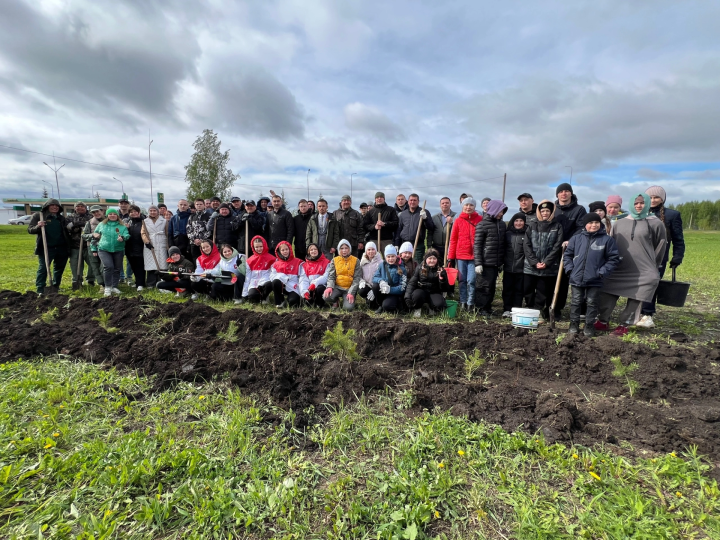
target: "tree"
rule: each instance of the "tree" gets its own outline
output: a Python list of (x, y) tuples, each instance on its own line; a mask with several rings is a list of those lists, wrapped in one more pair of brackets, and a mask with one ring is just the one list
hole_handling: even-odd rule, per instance
[(49, 194), (46, 187), (45, 189), (43, 186), (42, 197), (40, 197), (45, 199), (49, 198)]
[(195, 151), (189, 164), (185, 166), (186, 172), (186, 180), (188, 184), (187, 199), (191, 201), (197, 198), (210, 198), (218, 195), (223, 201), (230, 200), (230, 189), (238, 177), (227, 166), (229, 159), (229, 150), (221, 153), (221, 142), (213, 130), (205, 129), (202, 135), (198, 137), (193, 145)]

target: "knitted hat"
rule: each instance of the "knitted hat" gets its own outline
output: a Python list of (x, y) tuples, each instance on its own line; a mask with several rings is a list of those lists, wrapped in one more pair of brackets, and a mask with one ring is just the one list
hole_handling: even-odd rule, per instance
[(605, 204), (606, 207), (614, 203), (620, 205), (618, 206), (622, 206), (622, 199), (623, 198), (618, 195), (611, 195), (607, 197)]
[(386, 246), (384, 253), (386, 258), (389, 255), (397, 255), (397, 252), (396, 247), (390, 244)]
[(606, 204), (601, 201), (596, 201), (589, 204), (589, 210), (590, 212), (594, 212), (599, 209), (603, 210), (603, 212), (607, 213), (607, 211)]
[(476, 202), (474, 198), (470, 197), (466, 197), (462, 202), (462, 204), (463, 206), (469, 204), (473, 206), (476, 206)]
[(586, 225), (591, 222), (596, 222), (601, 223), (602, 221), (600, 217), (597, 213), (593, 212), (589, 212), (591, 213), (586, 214), (583, 219), (583, 225)]
[(106, 210), (106, 215), (114, 214), (119, 216), (119, 213), (117, 209), (113, 208)]
[(645, 193), (651, 196), (656, 196), (661, 198), (663, 203), (666, 201), (666, 192), (663, 187), (657, 186), (651, 186), (651, 187), (647, 189)]
[(385, 194), (382, 192), (376, 192), (375, 195), (375, 199), (380, 198), (385, 198)]
[(170, 256), (174, 255), (175, 254), (182, 255), (180, 248), (177, 247), (177, 246), (173, 246), (169, 248), (168, 252)]
[(573, 191), (572, 186), (568, 183), (562, 183), (556, 187), (556, 197), (559, 193), (559, 192), (567, 190), (573, 193)]
[(413, 244), (408, 241), (403, 243), (400, 248), (399, 253), (400, 254), (407, 252), (413, 253)]
[(221, 209), (225, 208), (226, 209), (231, 210), (231, 208), (230, 204), (226, 203), (222, 203), (218, 208), (218, 210)]
[(522, 222), (526, 222), (526, 216), (524, 212), (519, 212), (512, 216), (512, 217), (510, 221), (509, 220), (510, 225), (514, 224), (515, 220), (520, 219), (524, 221)]
[(338, 247), (338, 253), (343, 245), (347, 245), (352, 251), (351, 245), (349, 241), (345, 239), (343, 239), (339, 242)]
[(366, 251), (371, 248), (376, 250), (377, 252), (377, 246), (373, 241), (366, 243), (365, 248)]

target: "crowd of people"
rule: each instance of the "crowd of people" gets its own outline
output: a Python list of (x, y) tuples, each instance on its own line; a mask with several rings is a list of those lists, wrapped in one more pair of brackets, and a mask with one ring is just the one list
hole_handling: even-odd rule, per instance
[(105, 296), (119, 295), (122, 281), (140, 291), (150, 287), (169, 294), (243, 303), (273, 303), (277, 308), (332, 307), (352, 311), (360, 300), (377, 313), (411, 312), (419, 318), (425, 305), (430, 315), (444, 311), (448, 297), (457, 297), (460, 309), (492, 317), (497, 283), (502, 273), (502, 317), (512, 317), (512, 308), (538, 309), (541, 323), (551, 314), (560, 321), (571, 286), (570, 333), (578, 333), (582, 323), (585, 336), (610, 330), (610, 318), (620, 297), (628, 299), (613, 333), (623, 336), (631, 325), (652, 328), (657, 286), (668, 265), (673, 269), (682, 263), (685, 248), (680, 213), (665, 207), (666, 191), (657, 185), (630, 197), (625, 210), (618, 194), (582, 207), (569, 183), (556, 188), (556, 199), (536, 202), (529, 192), (517, 196), (519, 208), (509, 219), (505, 202), (483, 197), (479, 206), (471, 194), (460, 195), (460, 212), (453, 211), (450, 197), (440, 198), (440, 211), (434, 215), (420, 207), (419, 195), (398, 195), (393, 206), (387, 203), (384, 192), (376, 192), (373, 205), (362, 203), (356, 211), (348, 194), (342, 197), (339, 208), (331, 213), (327, 200), (299, 201), (297, 213), (292, 216), (279, 195), (244, 201), (235, 196), (227, 203), (218, 198), (179, 201), (174, 215), (165, 205), (149, 206), (147, 214), (124, 198), (116, 210), (76, 203), (73, 213), (65, 217), (57, 200), (50, 198), (32, 218), (27, 232), (37, 235), (37, 291), (44, 294), (50, 263), (54, 267), (50, 282), (59, 287), (66, 264), (70, 261), (74, 289), (82, 283), (85, 263), (87, 284), (98, 285)]

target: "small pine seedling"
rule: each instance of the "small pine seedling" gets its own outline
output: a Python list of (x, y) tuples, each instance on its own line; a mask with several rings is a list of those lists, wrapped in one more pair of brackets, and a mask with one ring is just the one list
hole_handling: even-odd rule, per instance
[(631, 397), (633, 396), (635, 392), (640, 386), (638, 382), (630, 378), (630, 375), (639, 368), (638, 364), (634, 362), (626, 366), (622, 362), (620, 356), (615, 356), (610, 358), (614, 368), (612, 372), (613, 376), (620, 378), (624, 377)]
[(219, 338), (232, 343), (238, 341), (238, 327), (236, 321), (230, 321), (227, 328), (224, 332), (218, 332), (218, 336)]
[(114, 333), (118, 331), (118, 328), (110, 326), (110, 319), (112, 315), (112, 311), (107, 313), (102, 308), (98, 310), (98, 316), (91, 319), (97, 321), (100, 327), (104, 329), (109, 333)]
[(51, 324), (56, 318), (58, 313), (58, 309), (59, 308), (55, 307), (42, 314), (36, 322), (41, 321), (47, 324)]
[(486, 359), (481, 356), (480, 350), (475, 349), (471, 355), (467, 355), (464, 351), (450, 351), (447, 355), (453, 354), (464, 359), (464, 366), (465, 376), (468, 381), (471, 381), (476, 371), (482, 367), (486, 363)]
[(346, 360), (350, 362), (361, 359), (356, 350), (357, 344), (354, 342), (355, 330), (351, 329), (344, 333), (342, 322), (339, 320), (333, 331), (327, 329), (321, 343), (330, 355), (336, 355), (342, 360)]

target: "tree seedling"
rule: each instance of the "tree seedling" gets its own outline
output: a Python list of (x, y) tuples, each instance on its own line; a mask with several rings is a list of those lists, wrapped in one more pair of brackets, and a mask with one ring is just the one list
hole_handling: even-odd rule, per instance
[(464, 366), (465, 376), (468, 381), (471, 381), (475, 372), (479, 369), (486, 363), (486, 359), (483, 357), (478, 349), (474, 349), (473, 353), (469, 355), (463, 351), (450, 351), (448, 355), (452, 354), (464, 359)]
[(100, 327), (104, 329), (109, 333), (115, 333), (120, 329), (110, 326), (110, 319), (112, 315), (112, 311), (107, 313), (102, 308), (98, 310), (98, 316), (91, 319), (97, 321)]
[(218, 337), (226, 341), (233, 343), (238, 341), (238, 327), (236, 321), (230, 321), (227, 328), (224, 332), (218, 332)]
[(357, 345), (354, 341), (356, 330), (350, 329), (344, 332), (342, 322), (339, 320), (333, 331), (327, 329), (321, 342), (323, 347), (327, 350), (328, 354), (336, 356), (340, 359), (350, 362), (361, 358), (356, 349)]
[(58, 309), (59, 308), (55, 307), (40, 315), (39, 319), (35, 320), (32, 324), (35, 324), (39, 322), (43, 322), (47, 324), (51, 324), (56, 318), (58, 313)]
[(634, 362), (626, 366), (622, 363), (620, 355), (609, 358), (614, 366), (614, 370), (612, 372), (613, 376), (620, 378), (625, 378), (628, 389), (631, 397), (633, 396), (635, 392), (640, 386), (638, 382), (630, 378), (630, 375), (639, 368), (638, 364)]

